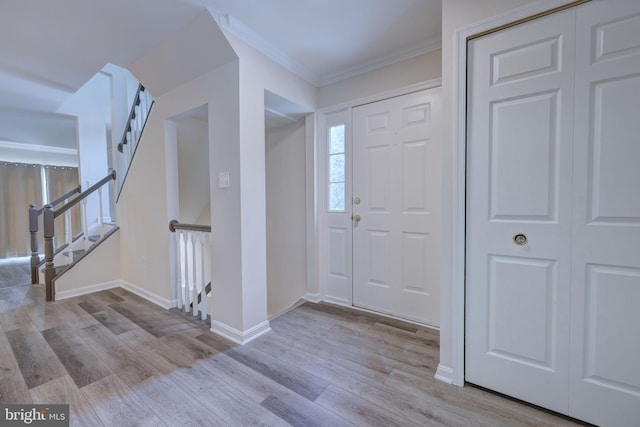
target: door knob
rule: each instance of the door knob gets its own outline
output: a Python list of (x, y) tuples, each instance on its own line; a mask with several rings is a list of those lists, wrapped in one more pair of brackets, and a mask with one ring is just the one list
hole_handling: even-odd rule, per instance
[(361, 220), (361, 216), (356, 214), (357, 215), (353, 215), (352, 218), (353, 221), (358, 222)]
[(525, 245), (528, 241), (527, 237), (526, 235), (522, 233), (519, 233), (515, 235), (514, 234), (513, 239), (514, 243), (518, 245)]

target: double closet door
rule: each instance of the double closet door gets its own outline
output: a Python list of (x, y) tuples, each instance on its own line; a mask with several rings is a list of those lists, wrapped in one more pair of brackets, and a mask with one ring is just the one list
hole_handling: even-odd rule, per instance
[(470, 41), (468, 45), (466, 328), (465, 380), (598, 425), (635, 426), (640, 418), (640, 174), (640, 3), (636, 0), (594, 0), (588, 3)]

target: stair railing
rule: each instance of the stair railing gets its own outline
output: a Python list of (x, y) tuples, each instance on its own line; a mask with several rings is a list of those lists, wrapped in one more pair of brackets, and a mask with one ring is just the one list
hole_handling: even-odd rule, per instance
[[(83, 225), (85, 235), (84, 238), (88, 240), (86, 221), (86, 200), (88, 196), (97, 191), (112, 180), (116, 179), (116, 170), (110, 169), (109, 174), (83, 192), (72, 200), (55, 210), (53, 204), (48, 204), (43, 207), (43, 220), (44, 238), (45, 260), (45, 279), (46, 301), (55, 301), (55, 291), (53, 281), (56, 275), (54, 263), (54, 243), (53, 241), (55, 236), (54, 223), (55, 218), (67, 213), (72, 208), (79, 203), (83, 201), (83, 214), (85, 225)], [(102, 205), (102, 196), (98, 201)], [(100, 207), (100, 212), (102, 212), (102, 206)]]
[(209, 314), (207, 297), (211, 290), (211, 285), (207, 270), (210, 265), (210, 240), (211, 226), (179, 223), (176, 219), (169, 222), (169, 230), (175, 235), (175, 258), (176, 272), (173, 284), (177, 301), (178, 308), (187, 312), (191, 310), (194, 317), (200, 316), (201, 320), (206, 320)]
[[(32, 284), (36, 284), (39, 283), (38, 265), (40, 264), (38, 235), (39, 227), (39, 217), (43, 214), (44, 208), (38, 209), (35, 204), (31, 204), (29, 208), (29, 224), (30, 240), (31, 256), (30, 261)], [(81, 193), (81, 187), (79, 184), (78, 186), (49, 204), (54, 207), (62, 203), (68, 203), (70, 197), (77, 193)], [(65, 236), (65, 244), (69, 244), (72, 240), (71, 231), (71, 211), (67, 211), (65, 218), (66, 231)]]
[(118, 151), (124, 155), (119, 160), (121, 167), (120, 171), (124, 171), (118, 184), (118, 194), (117, 198), (119, 198), (121, 190), (128, 174), (129, 169), (137, 148), (147, 120), (154, 102), (153, 98), (143, 85), (139, 84), (130, 112), (127, 123), (121, 141), (117, 147)]

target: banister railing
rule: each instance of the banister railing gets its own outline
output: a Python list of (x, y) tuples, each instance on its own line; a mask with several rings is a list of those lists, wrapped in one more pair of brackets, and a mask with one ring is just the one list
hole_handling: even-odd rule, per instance
[(200, 315), (202, 320), (206, 320), (209, 313), (208, 295), (211, 289), (210, 270), (210, 240), (211, 226), (179, 223), (176, 219), (169, 222), (169, 230), (174, 233), (176, 274), (173, 282), (178, 308), (187, 312), (191, 309), (194, 317)]
[(46, 301), (55, 301), (55, 290), (53, 285), (53, 281), (56, 275), (54, 263), (55, 250), (54, 245), (55, 230), (54, 223), (55, 218), (71, 211), (69, 210), (79, 203), (83, 201), (83, 232), (86, 246), (89, 240), (86, 209), (87, 197), (97, 191), (99, 196), (99, 207), (100, 215), (98, 219), (99, 225), (99, 234), (101, 230), (103, 216), (102, 197), (102, 187), (111, 181), (116, 179), (116, 172), (112, 168), (106, 176), (83, 192), (72, 200), (67, 202), (61, 207), (55, 210), (53, 204), (48, 204), (43, 207), (43, 223), (45, 258), (45, 279)]
[[(39, 224), (39, 217), (43, 214), (44, 208), (38, 209), (34, 203), (29, 206), (29, 222), (30, 242), (31, 254), (30, 263), (32, 284), (36, 284), (39, 282), (38, 267), (40, 263), (38, 238)], [(64, 202), (66, 203), (70, 197), (77, 193), (82, 193), (81, 185), (78, 186), (49, 204), (54, 207)], [(66, 229), (70, 234), (70, 217), (68, 217), (66, 221), (67, 226)], [(66, 240), (67, 245), (70, 240), (69, 234)]]
[(119, 198), (122, 187), (126, 178), (140, 139), (152, 107), (154, 102), (153, 98), (143, 85), (139, 84), (120, 143), (117, 146), (117, 150), (124, 155), (118, 157), (120, 180), (118, 184), (118, 191), (117, 200)]

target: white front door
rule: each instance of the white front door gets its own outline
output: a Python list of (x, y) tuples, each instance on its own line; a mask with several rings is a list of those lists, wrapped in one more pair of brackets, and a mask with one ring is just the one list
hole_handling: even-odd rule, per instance
[(439, 325), (440, 203), (441, 169), (440, 165), (441, 149), (439, 125), (441, 88), (435, 88), (353, 108), (353, 305), (435, 326)]
[(599, 425), (636, 426), (640, 416), (640, 376), (637, 365), (640, 349), (640, 167), (640, 1), (595, 1), (490, 35), (469, 42), (467, 145), (467, 235), (465, 380)]

